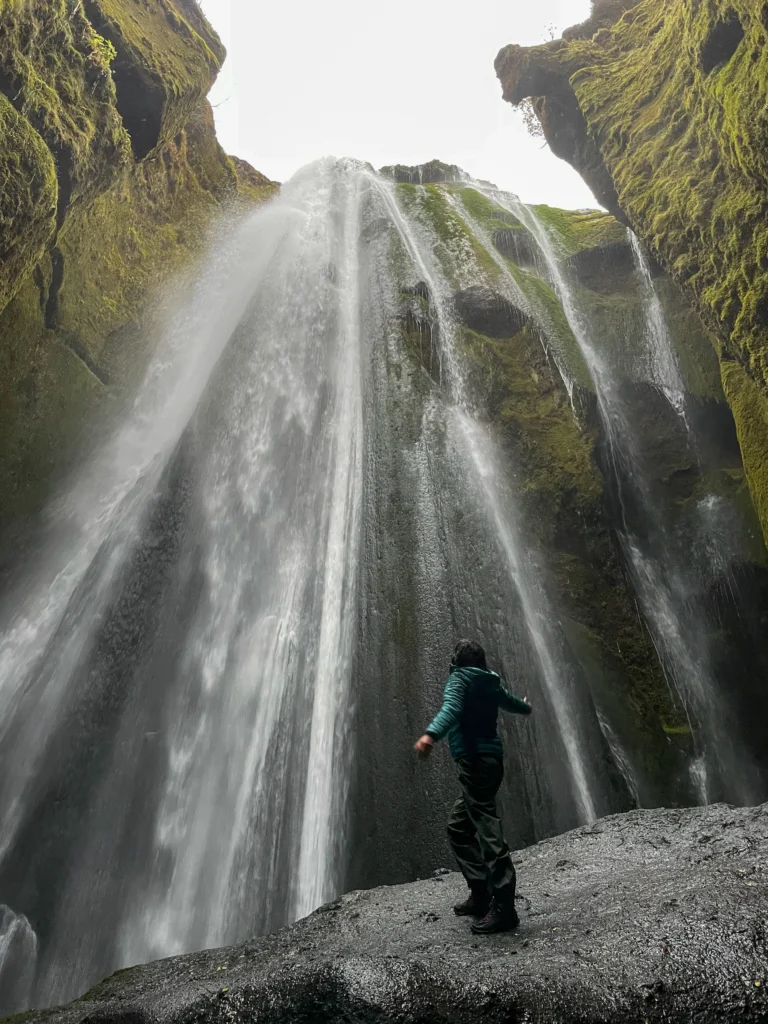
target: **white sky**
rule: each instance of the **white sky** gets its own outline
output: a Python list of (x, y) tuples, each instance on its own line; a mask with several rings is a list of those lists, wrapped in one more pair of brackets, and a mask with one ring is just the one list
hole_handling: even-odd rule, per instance
[(492, 66), (496, 53), (506, 43), (536, 44), (549, 37), (549, 25), (557, 32), (588, 17), (590, 0), (388, 0), (384, 4), (367, 0), (201, 0), (203, 9), (227, 46), (230, 55), (212, 94), (222, 146), (277, 181), (285, 181), (302, 165), (327, 154), (357, 157), (378, 166), (393, 163), (418, 164), (437, 157), (518, 194), (524, 200), (569, 208), (596, 207), (596, 201), (575, 171), (526, 133), (518, 113), (504, 101)]

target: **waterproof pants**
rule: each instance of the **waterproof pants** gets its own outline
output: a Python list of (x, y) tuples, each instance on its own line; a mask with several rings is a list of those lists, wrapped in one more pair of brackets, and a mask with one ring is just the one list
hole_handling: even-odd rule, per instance
[(449, 840), (460, 869), (470, 887), (485, 883), (490, 890), (514, 897), (516, 874), (503, 833), (496, 806), (496, 796), (503, 780), (504, 771), (502, 757), (481, 754), (474, 758), (457, 762), (462, 795), (454, 805), (447, 827)]

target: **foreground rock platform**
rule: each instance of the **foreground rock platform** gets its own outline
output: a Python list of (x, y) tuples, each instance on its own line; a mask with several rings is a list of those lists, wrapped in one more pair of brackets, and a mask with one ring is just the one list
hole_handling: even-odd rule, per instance
[(282, 932), (232, 948), (187, 955), (119, 972), (70, 1006), (25, 1015), (25, 1020), (62, 1024), (237, 1022), (423, 1022), (591, 1022), (768, 1021), (768, 805), (743, 810), (717, 805), (704, 809), (641, 811), (610, 817), (517, 853), (521, 926), (515, 933), (480, 939), (471, 935), (467, 921), (455, 918), (450, 906), (465, 891), (460, 875), (446, 873), (417, 883), (351, 893)]

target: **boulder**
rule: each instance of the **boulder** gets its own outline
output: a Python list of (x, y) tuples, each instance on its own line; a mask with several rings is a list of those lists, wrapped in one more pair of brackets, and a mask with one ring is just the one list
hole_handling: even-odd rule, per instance
[(485, 939), (471, 935), (467, 920), (454, 917), (450, 906), (465, 890), (460, 876), (439, 872), (423, 882), (348, 894), (285, 931), (240, 946), (182, 956), (119, 972), (67, 1007), (25, 1015), (25, 1024), (143, 1024), (300, 1022), (443, 1022), (495, 1024), (526, 1021), (538, 1024), (625, 1024), (629, 1021), (765, 1022), (768, 1011), (768, 886), (768, 871), (763, 853), (768, 837), (768, 806), (741, 809), (716, 804), (704, 809), (637, 811), (607, 818), (517, 853), (519, 930)]

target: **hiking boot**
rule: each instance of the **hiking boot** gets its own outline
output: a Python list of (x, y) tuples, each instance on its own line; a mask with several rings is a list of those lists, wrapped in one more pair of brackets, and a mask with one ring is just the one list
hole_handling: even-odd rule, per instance
[(470, 916), (482, 918), (487, 914), (490, 906), (490, 899), (486, 885), (476, 885), (470, 887), (470, 893), (468, 898), (464, 901), (459, 903), (454, 906), (454, 913), (458, 916)]
[(474, 923), (471, 928), (472, 932), (479, 935), (503, 932), (515, 929), (519, 924), (519, 918), (514, 906), (514, 899), (508, 896), (497, 893), (491, 899), (488, 911), (481, 921)]

